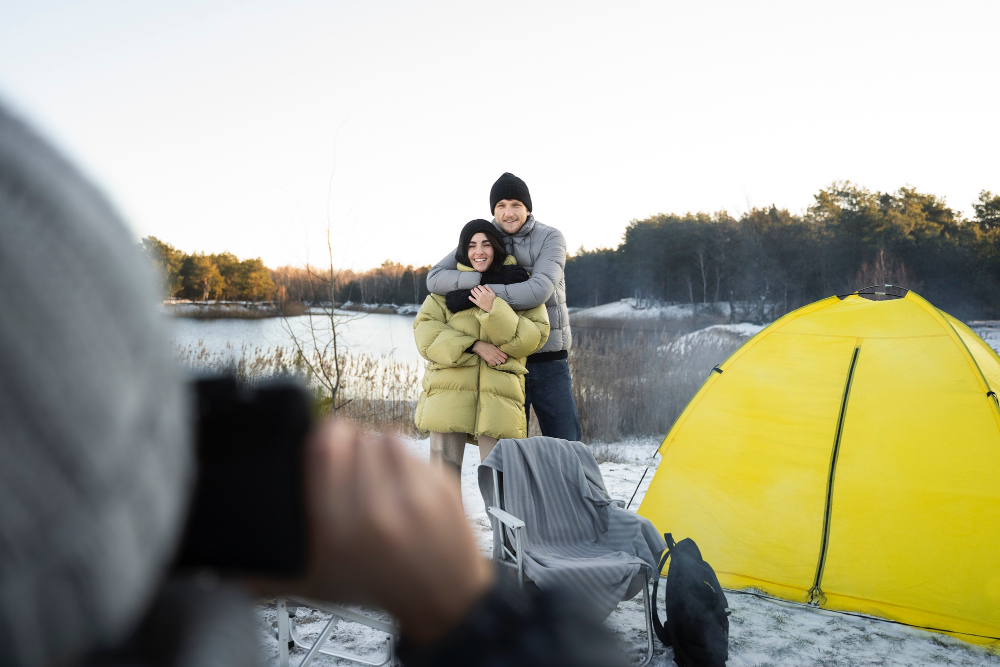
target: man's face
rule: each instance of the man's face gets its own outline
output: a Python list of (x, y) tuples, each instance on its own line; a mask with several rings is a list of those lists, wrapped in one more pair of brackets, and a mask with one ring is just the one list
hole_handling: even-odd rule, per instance
[(494, 217), (504, 232), (510, 235), (512, 235), (519, 231), (526, 221), (529, 213), (523, 203), (517, 200), (507, 199), (499, 201), (496, 205), (494, 212)]

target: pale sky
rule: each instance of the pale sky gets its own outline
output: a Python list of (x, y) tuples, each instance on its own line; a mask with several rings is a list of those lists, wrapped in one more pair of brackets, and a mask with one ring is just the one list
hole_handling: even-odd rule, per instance
[(261, 256), (269, 266), (325, 262), (325, 226), (332, 220), (337, 266), (364, 270), (387, 259), (420, 265), (434, 263), (453, 249), (464, 222), (489, 215), (488, 190), (500, 173), (510, 170), (528, 182), (537, 219), (563, 230), (571, 250), (617, 245), (629, 220), (663, 212), (743, 210), (773, 203), (801, 213), (818, 190), (841, 178), (881, 191), (909, 184), (940, 196), (966, 216), (982, 188), (1000, 192), (1000, 51), (996, 50), (1000, 2), (808, 2), (228, 2), (0, 1), (0, 97), (57, 143), (106, 191), (139, 236), (152, 234), (188, 252), (230, 250), (242, 258)]

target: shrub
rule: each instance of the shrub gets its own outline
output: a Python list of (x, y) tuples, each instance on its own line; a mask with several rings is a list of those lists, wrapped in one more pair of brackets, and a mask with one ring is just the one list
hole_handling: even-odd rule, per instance
[(620, 332), (599, 331), (577, 336), (569, 358), (575, 400), (580, 418), (584, 442), (614, 442), (634, 435), (664, 435), (716, 365), (724, 361), (746, 340), (745, 336), (721, 327), (713, 327), (687, 336), (672, 339), (668, 334), (648, 335), (643, 332), (630, 336)]

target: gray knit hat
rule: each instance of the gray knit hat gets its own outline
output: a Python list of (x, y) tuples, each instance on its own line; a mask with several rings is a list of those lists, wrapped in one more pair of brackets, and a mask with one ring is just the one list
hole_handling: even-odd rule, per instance
[(154, 281), (118, 215), (87, 181), (0, 105), (0, 278), (5, 302), (0, 314), (0, 665), (42, 665), (121, 638), (139, 619), (173, 551), (183, 513), (190, 468), (186, 406), (178, 370), (172, 361), (156, 302)]

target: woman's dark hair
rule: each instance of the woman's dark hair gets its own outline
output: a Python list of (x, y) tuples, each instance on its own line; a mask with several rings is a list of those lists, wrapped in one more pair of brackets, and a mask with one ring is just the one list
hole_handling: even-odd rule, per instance
[(469, 222), (462, 229), (455, 257), (458, 262), (469, 266), (468, 247), (472, 237), (477, 233), (484, 233), (494, 251), (494, 258), (487, 272), (493, 272), (503, 265), (507, 255), (505, 248), (498, 235), (496, 228), (489, 222), (483, 219), (477, 219)]

